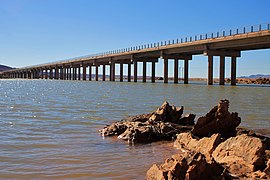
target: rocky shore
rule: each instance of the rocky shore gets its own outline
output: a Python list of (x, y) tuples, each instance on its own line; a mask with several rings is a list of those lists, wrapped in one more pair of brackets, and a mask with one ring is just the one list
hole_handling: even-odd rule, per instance
[(127, 140), (130, 143), (150, 143), (154, 141), (165, 140), (174, 140), (174, 148), (178, 148), (179, 152), (171, 157), (161, 164), (154, 164), (147, 172), (147, 179), (166, 179), (170, 180), (175, 179), (245, 179), (270, 179), (270, 138), (259, 135), (249, 130), (243, 129), (238, 127), (241, 122), (241, 119), (236, 112), (229, 113), (229, 100), (222, 100), (204, 116), (198, 118), (195, 125), (195, 114), (189, 114), (183, 115), (183, 107), (170, 106), (168, 102), (166, 102), (154, 112), (136, 116), (132, 116), (104, 127), (100, 132), (102, 136), (113, 136), (117, 135), (119, 139)]

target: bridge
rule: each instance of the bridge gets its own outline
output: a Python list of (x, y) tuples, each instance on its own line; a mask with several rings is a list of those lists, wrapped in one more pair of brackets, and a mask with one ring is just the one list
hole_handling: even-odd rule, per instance
[[(123, 81), (124, 77), (123, 72), (124, 67), (127, 67), (127, 81), (131, 83), (132, 79), (136, 83), (138, 79), (138, 63), (143, 63), (142, 77), (142, 81), (146, 83), (147, 65), (149, 62), (152, 68), (151, 73), (151, 82), (155, 82), (156, 78), (155, 73), (155, 63), (158, 63), (161, 58), (164, 62), (163, 67), (163, 79), (164, 83), (168, 83), (168, 60), (174, 60), (174, 75), (173, 80), (175, 84), (179, 82), (178, 76), (179, 72), (178, 65), (180, 60), (184, 61), (184, 83), (188, 85), (189, 77), (189, 62), (192, 58), (193, 55), (203, 55), (208, 57), (208, 85), (213, 85), (213, 56), (220, 56), (219, 81), (220, 86), (225, 84), (225, 57), (231, 57), (231, 85), (236, 85), (236, 65), (237, 57), (241, 57), (241, 51), (246, 51), (270, 48), (270, 24), (261, 24), (259, 25), (251, 26), (225, 31), (204, 34), (178, 39), (148, 44), (116, 50), (85, 56), (43, 64), (25, 67), (2, 72), (1, 74), (2, 78), (15, 78), (38, 79), (75, 80), (92, 80), (92, 70), (95, 69), (95, 80), (99, 81), (99, 66), (102, 66), (102, 80), (106, 81), (106, 66), (110, 66), (109, 78), (110, 76), (110, 81), (115, 81), (116, 73), (116, 64), (120, 64), (119, 69), (119, 73), (120, 81)], [(133, 76), (131, 76), (131, 66), (133, 66)], [(87, 73), (88, 72), (89, 76), (87, 79)]]

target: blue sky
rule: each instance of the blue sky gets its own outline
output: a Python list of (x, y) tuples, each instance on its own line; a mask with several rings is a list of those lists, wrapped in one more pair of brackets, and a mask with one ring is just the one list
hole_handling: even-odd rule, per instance
[[(179, 38), (194, 35), (213, 32), (263, 23), (270, 23), (270, 0), (228, 0), (224, 1), (206, 0), (202, 1), (196, 0), (138, 0), (134, 1), (122, 0), (0, 0), (0, 64), (8, 65), (14, 67), (22, 67), (56, 61), (73, 57), (91, 54), (104, 51), (134, 46), (159, 41)], [(242, 57), (238, 59), (237, 65), (238, 67), (237, 76), (261, 73), (264, 74), (270, 74), (270, 49), (256, 51), (242, 52)], [(199, 56), (194, 56), (190, 64), (190, 77), (207, 77), (207, 57), (201, 55)], [(157, 64), (156, 73), (158, 76), (163, 74), (161, 61)], [(215, 58), (214, 64), (215, 68), (213, 76), (218, 77), (218, 58)], [(229, 58), (226, 62), (226, 77), (230, 76), (230, 65)], [(172, 62), (170, 62), (169, 76), (173, 74), (172, 66)]]

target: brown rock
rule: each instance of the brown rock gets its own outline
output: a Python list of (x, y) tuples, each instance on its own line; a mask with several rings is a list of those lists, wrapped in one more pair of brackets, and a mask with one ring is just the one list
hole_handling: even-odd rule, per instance
[[(265, 173), (269, 176), (270, 176), (270, 159), (269, 159), (266, 165), (266, 168), (264, 170)], [(269, 177), (269, 178), (270, 178), (270, 177)]]
[(245, 135), (247, 134), (243, 134), (236, 137), (233, 137), (228, 139), (224, 142), (221, 143), (214, 151), (212, 155), (215, 161), (225, 166), (232, 174), (239, 175), (248, 174), (246, 173), (252, 172), (264, 166), (264, 146), (260, 140), (259, 138), (252, 137)]
[(180, 149), (183, 151), (193, 151), (202, 153), (208, 160), (210, 160), (213, 152), (219, 144), (221, 142), (221, 138), (219, 134), (214, 134), (210, 137), (208, 138), (206, 137), (198, 140), (194, 138), (193, 138), (191, 133), (182, 133), (178, 135), (177, 138), (174, 143), (174, 147), (178, 148), (176, 149)]
[(181, 107), (170, 106), (168, 102), (164, 102), (161, 107), (158, 108), (152, 115), (149, 119), (149, 121), (153, 121), (156, 122), (160, 121), (165, 122), (170, 122), (174, 123), (178, 121), (181, 117), (183, 113), (183, 106)]
[(218, 163), (212, 162), (208, 163), (203, 155), (199, 153), (190, 153), (188, 154), (176, 154), (172, 156), (172, 158), (167, 159), (164, 164), (159, 165), (155, 164), (147, 171), (147, 178), (148, 180), (165, 179), (172, 180), (177, 179), (181, 180), (206, 179), (220, 179), (224, 177), (226, 179), (227, 175), (228, 176), (225, 172), (224, 168), (217, 164)]
[(228, 137), (232, 136), (236, 134), (236, 128), (240, 123), (242, 118), (238, 117), (238, 113), (229, 113), (228, 109), (229, 107), (229, 101), (225, 99), (226, 100), (221, 100), (218, 105), (214, 107), (211, 111), (204, 116), (199, 118), (192, 131), (193, 135), (201, 137), (205, 137), (217, 133), (221, 134), (222, 137)]

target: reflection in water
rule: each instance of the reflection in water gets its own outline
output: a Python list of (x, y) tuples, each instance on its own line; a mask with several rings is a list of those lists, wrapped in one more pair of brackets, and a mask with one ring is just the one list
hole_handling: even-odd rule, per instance
[(0, 175), (1, 179), (9, 178), (22, 179), (37, 179), (44, 178), (48, 179), (63, 178), (95, 179), (99, 178), (114, 179), (144, 179), (146, 171), (153, 163), (162, 162), (176, 152), (172, 147), (172, 142), (161, 142), (144, 145), (129, 146), (126, 142), (120, 141), (116, 138), (102, 138), (98, 133), (98, 129), (111, 122), (119, 120), (128, 115), (134, 115), (153, 111), (165, 101), (178, 106), (184, 105), (185, 113), (194, 113), (198, 117), (204, 115), (221, 99), (225, 98), (231, 100), (230, 111), (237, 112), (242, 119), (242, 126), (254, 129), (261, 133), (270, 135), (270, 119), (269, 115), (270, 103), (269, 85), (264, 87), (256, 86), (208, 86), (197, 83), (189, 85), (180, 84), (146, 83), (128, 83), (61, 81), (40, 80), (0, 80), (0, 87)]

